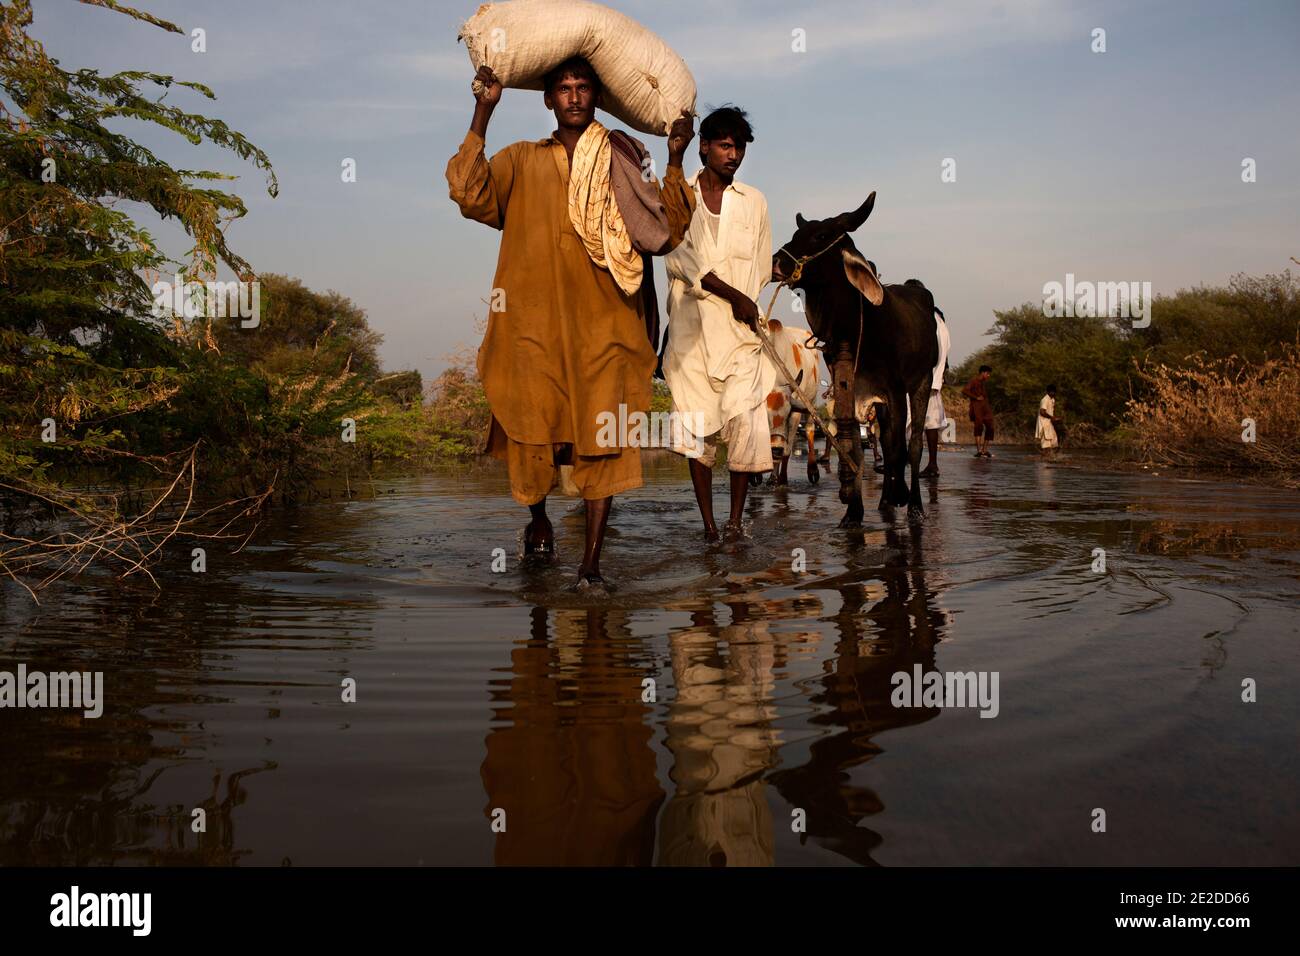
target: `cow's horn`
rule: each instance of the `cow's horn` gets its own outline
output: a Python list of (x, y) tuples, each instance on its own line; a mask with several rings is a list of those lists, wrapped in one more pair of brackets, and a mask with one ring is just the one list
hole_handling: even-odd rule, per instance
[(797, 226), (799, 228), (803, 228), (807, 223), (801, 213), (797, 212), (795, 217)]
[(856, 210), (843, 216), (842, 220), (847, 232), (853, 232), (864, 223), (869, 216), (873, 208), (876, 194), (873, 190), (863, 204)]

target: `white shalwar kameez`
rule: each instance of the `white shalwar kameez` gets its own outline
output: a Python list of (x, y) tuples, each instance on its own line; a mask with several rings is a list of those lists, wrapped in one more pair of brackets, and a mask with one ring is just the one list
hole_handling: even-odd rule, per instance
[(1043, 417), (1043, 411), (1054, 418), (1055, 412), (1055, 400), (1049, 395), (1044, 395), (1040, 403), (1035, 433), (1035, 440), (1039, 442), (1041, 449), (1049, 449), (1058, 447), (1058, 436), (1053, 423), (1050, 419)]
[(724, 189), (720, 213), (713, 228), (699, 185), (699, 172), (687, 180), (696, 193), (696, 211), (683, 242), (664, 259), (670, 282), (668, 297), (669, 329), (663, 364), (664, 376), (670, 388), (677, 425), (687, 433), (672, 449), (698, 459), (711, 468), (718, 441), (727, 443), (729, 471), (758, 472), (772, 469), (766, 402), (778, 376), (774, 364), (763, 353), (758, 334), (735, 320), (730, 304), (705, 290), (700, 283), (710, 272), (756, 302), (771, 273), (771, 239), (766, 200), (754, 186), (734, 181)]
[(947, 420), (941, 396), (941, 390), (943, 386), (945, 369), (950, 348), (950, 336), (944, 319), (936, 313), (936, 335), (938, 347), (938, 361), (932, 373), (932, 383), (925, 424), (926, 430), (943, 428)]
[[(950, 347), (950, 336), (944, 319), (936, 313), (934, 317), (936, 322), (936, 340), (938, 348), (938, 360), (932, 372), (930, 392), (924, 426), (924, 430), (939, 429), (944, 427), (947, 421), (941, 395)], [(910, 441), (911, 429), (911, 406), (909, 400), (907, 407), (906, 429)]]

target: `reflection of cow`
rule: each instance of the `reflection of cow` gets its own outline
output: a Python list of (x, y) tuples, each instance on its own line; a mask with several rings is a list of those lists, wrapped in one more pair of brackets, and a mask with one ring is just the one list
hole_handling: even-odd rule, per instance
[(769, 483), (775, 485), (787, 484), (789, 459), (793, 452), (801, 423), (803, 423), (808, 447), (808, 479), (815, 484), (820, 478), (814, 446), (815, 417), (812, 411), (819, 389), (818, 359), (821, 353), (812, 343), (811, 333), (805, 329), (786, 326), (774, 319), (769, 322), (768, 329), (775, 350), (789, 371), (800, 382), (796, 390), (787, 379), (785, 373), (778, 365), (776, 385), (767, 398), (768, 417), (774, 467)]
[(821, 675), (801, 686), (819, 734), (809, 742), (806, 758), (789, 758), (766, 778), (790, 806), (806, 809), (807, 838), (861, 865), (879, 865), (872, 855), (884, 840), (870, 819), (886, 810), (884, 800), (869, 784), (875, 776), (860, 769), (889, 747), (877, 738), (891, 730), (919, 725), (940, 716), (941, 707), (894, 707), (895, 673), (936, 671), (936, 646), (944, 639), (948, 620), (935, 591), (927, 585), (920, 529), (906, 538), (890, 527), (885, 530), (884, 564), (864, 546), (862, 557), (848, 563), (844, 574), (803, 586), (838, 590), (842, 603), (832, 619), (838, 632), (833, 655), (824, 662)]

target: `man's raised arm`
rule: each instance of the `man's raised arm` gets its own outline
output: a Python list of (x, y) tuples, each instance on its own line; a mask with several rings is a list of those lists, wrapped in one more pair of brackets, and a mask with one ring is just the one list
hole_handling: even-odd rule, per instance
[(512, 150), (502, 150), (489, 162), (485, 154), (485, 136), (491, 116), (502, 95), (502, 85), (487, 65), (479, 68), (475, 76), (475, 109), (469, 129), (459, 150), (448, 163), (446, 174), (451, 198), (460, 208), (462, 215), (499, 229), (504, 226), (505, 212), (514, 176)]
[(660, 197), (667, 215), (670, 234), (669, 242), (658, 254), (665, 255), (682, 243), (695, 209), (693, 191), (686, 182), (682, 164), (685, 151), (694, 136), (694, 122), (688, 110), (683, 110), (682, 115), (673, 123), (668, 136), (669, 160), (660, 188)]

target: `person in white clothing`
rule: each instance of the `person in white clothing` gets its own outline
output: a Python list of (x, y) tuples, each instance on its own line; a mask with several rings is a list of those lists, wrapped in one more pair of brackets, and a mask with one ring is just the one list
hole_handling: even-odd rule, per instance
[(1056, 388), (1055, 384), (1049, 384), (1046, 389), (1046, 393), (1041, 400), (1036, 421), (1035, 440), (1040, 444), (1040, 454), (1044, 457), (1052, 457), (1060, 444), (1057, 429), (1059, 421), (1055, 415), (1055, 406)]
[(700, 154), (703, 168), (688, 180), (696, 194), (696, 210), (683, 242), (664, 258), (669, 279), (668, 306), (670, 326), (663, 358), (663, 373), (672, 395), (675, 428), (685, 432), (672, 449), (687, 456), (693, 486), (703, 521), (706, 541), (719, 539), (712, 508), (712, 471), (719, 442), (727, 444), (731, 513), (724, 530), (729, 538), (740, 537), (743, 508), (750, 475), (773, 469), (766, 401), (776, 381), (776, 366), (763, 353), (756, 327), (760, 317), (756, 299), (771, 273), (771, 238), (766, 199), (760, 191), (734, 178), (754, 135), (743, 110), (725, 106), (711, 113), (700, 125)]
[(920, 472), (920, 477), (938, 477), (937, 452), (940, 431), (945, 425), (947, 421), (941, 395), (950, 347), (950, 338), (943, 312), (936, 307), (934, 311), (936, 323), (936, 335), (938, 347), (938, 360), (933, 370), (931, 389), (924, 426), (929, 455), (929, 465)]

